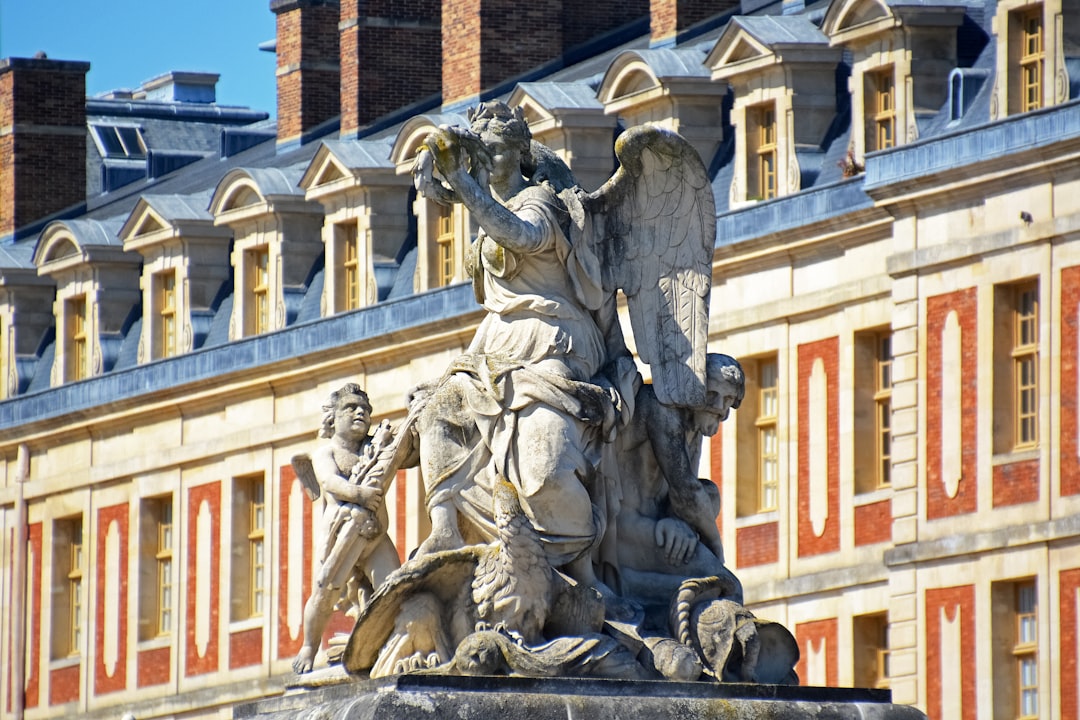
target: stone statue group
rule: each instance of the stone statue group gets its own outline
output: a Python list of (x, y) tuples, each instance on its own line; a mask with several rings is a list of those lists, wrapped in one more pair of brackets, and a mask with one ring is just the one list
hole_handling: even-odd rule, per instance
[[(348, 608), (357, 621), (340, 659), (349, 673), (377, 677), (404, 672), (794, 682), (798, 648), (784, 627), (755, 617), (742, 604), (742, 585), (726, 567), (716, 520), (721, 502), (715, 484), (697, 477), (703, 438), (713, 435), (744, 395), (744, 375), (736, 359), (706, 351), (716, 212), (706, 172), (696, 152), (677, 134), (650, 125), (627, 130), (615, 144), (620, 167), (604, 186), (590, 194), (580, 188), (562, 159), (532, 139), (523, 116), (501, 103), (484, 103), (470, 113), (470, 128), (444, 127), (430, 133), (417, 157), (414, 177), (418, 191), (439, 204), (463, 203), (481, 228), (467, 260), (476, 296), (486, 313), (470, 346), (440, 378), (412, 390), (408, 416), (395, 428), (385, 421), (371, 432), (372, 407), (360, 386), (349, 383), (329, 396), (320, 433), (329, 442), (293, 462), (312, 497), (324, 497), (322, 563), (304, 613), (304, 644), (293, 665), (297, 673), (310, 672), (334, 606)], [(384, 495), (399, 469), (419, 465), (432, 532), (403, 565), (388, 534)], [(640, 360), (648, 366), (653, 382), (645, 384), (626, 343), (616, 302), (621, 291)]]

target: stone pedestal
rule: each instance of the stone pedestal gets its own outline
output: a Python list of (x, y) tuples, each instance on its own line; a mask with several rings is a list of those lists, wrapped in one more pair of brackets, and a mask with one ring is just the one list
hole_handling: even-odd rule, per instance
[(315, 687), (291, 688), (283, 696), (234, 708), (234, 718), (387, 720), (432, 720), (446, 718), (456, 720), (624, 720), (925, 720), (926, 716), (915, 708), (891, 704), (889, 691), (860, 689), (647, 681), (407, 675), (372, 681), (344, 679)]

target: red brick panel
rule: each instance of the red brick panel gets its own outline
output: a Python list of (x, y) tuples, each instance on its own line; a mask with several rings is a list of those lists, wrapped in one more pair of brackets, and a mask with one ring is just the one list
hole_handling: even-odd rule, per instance
[(1080, 661), (1076, 639), (1078, 630), (1077, 600), (1080, 589), (1080, 568), (1061, 571), (1060, 576), (1059, 601), (1060, 605), (1060, 621), (1059, 634), (1061, 645), (1061, 664), (1060, 668), (1061, 678), (1061, 720), (1080, 720), (1080, 675), (1078, 668)]
[(342, 634), (346, 635), (350, 634), (356, 622), (340, 610), (335, 610), (328, 621), (323, 634), (323, 644), (328, 643), (335, 635)]
[[(186, 675), (193, 676), (218, 670), (218, 637), (219, 615), (221, 493), (221, 483), (216, 481), (189, 489), (187, 540), (188, 565), (187, 570), (186, 615), (187, 635), (184, 646)], [(210, 515), (210, 577), (200, 577), (197, 571), (197, 526), (200, 507), (203, 502), (207, 503)], [(209, 637), (204, 656), (199, 657), (196, 641), (196, 599), (199, 593), (209, 593)]]
[[(289, 500), (294, 483), (298, 481), (291, 464), (280, 467), (279, 501), (280, 529), (280, 543), (279, 608), (277, 620), (278, 658), (287, 658), (295, 655), (299, 652), (303, 639), (302, 630), (292, 639), (288, 625), (289, 601), (289, 588), (293, 573), (299, 573), (301, 577), (301, 603), (305, 602), (311, 592), (312, 504), (305, 495), (302, 504), (302, 526), (304, 530), (301, 538), (292, 537), (290, 533), (291, 521)], [(296, 569), (289, 564), (290, 550), (294, 542), (303, 543), (302, 554), (302, 567)], [(303, 613), (303, 604), (299, 610)]]
[(25, 636), (29, 651), (29, 662), (26, 671), (26, 688), (24, 700), (24, 708), (33, 708), (39, 706), (40, 678), (39, 670), (41, 658), (41, 604), (42, 582), (42, 522), (28, 524), (28, 543), (30, 550), (32, 563), (27, 569), (27, 579), (30, 586), (30, 614)]
[(827, 619), (797, 624), (795, 628), (795, 634), (800, 651), (800, 657), (795, 669), (802, 685), (808, 684), (808, 658), (811, 651), (820, 653), (824, 648), (826, 668), (826, 686), (835, 687), (838, 682), (838, 622), (836, 618)]
[[(798, 396), (799, 400), (798, 423), (798, 555), (802, 557), (838, 551), (840, 547), (839, 492), (838, 370), (839, 340), (835, 337), (798, 346)], [(815, 535), (810, 513), (811, 502), (810, 479), (810, 380), (813, 367), (818, 358), (822, 360), (826, 374), (827, 418), (826, 436), (827, 448), (827, 518), (821, 537)]]
[(168, 683), (170, 674), (170, 658), (171, 648), (166, 646), (137, 653), (137, 687), (141, 688)]
[(1078, 444), (1078, 395), (1080, 391), (1078, 347), (1080, 338), (1080, 265), (1062, 269), (1061, 280), (1061, 389), (1059, 398), (1061, 417), (1060, 423), (1061, 443), (1061, 495), (1080, 494), (1080, 448)]
[(779, 526), (778, 521), (751, 526), (736, 528), (736, 568), (742, 568), (778, 562), (779, 544)]
[[(963, 290), (927, 298), (927, 518), (937, 519), (975, 512), (977, 498), (976, 475), (976, 454), (977, 352), (977, 302), (975, 287)], [(954, 310), (957, 314), (964, 351), (961, 362), (961, 443), (962, 447), (961, 476), (956, 496), (949, 499), (941, 472), (943, 450), (941, 433), (942, 411), (942, 336), (947, 316)]]
[[(716, 485), (718, 494), (722, 499), (722, 438), (723, 432), (722, 429), (710, 438), (710, 473), (712, 482)], [(723, 507), (721, 503), (721, 510), (716, 519), (717, 528), (722, 536), (722, 527)]]
[[(127, 611), (129, 512), (128, 503), (117, 505), (102, 508), (98, 511), (97, 532), (97, 567), (95, 611), (95, 637), (94, 692), (99, 695), (126, 689), (127, 643)], [(110, 678), (104, 657), (106, 593), (106, 538), (109, 527), (113, 522), (117, 522), (119, 541), (119, 609), (118, 613), (119, 627), (112, 630), (118, 633), (116, 666)]]
[(259, 627), (230, 634), (229, 649), (229, 669), (235, 669), (259, 664), (262, 660), (263, 628)]
[(892, 520), (891, 499), (887, 499), (879, 502), (854, 507), (855, 541), (855, 546), (861, 546), (891, 541)]
[(993, 467), (993, 508), (1008, 506), (1038, 501), (1039, 495), (1039, 463), (1038, 459), (999, 465)]
[[(926, 639), (928, 716), (935, 720), (976, 720), (975, 635), (975, 593), (973, 585), (926, 590)], [(949, 622), (955, 621), (957, 612), (960, 611), (961, 656), (960, 660), (962, 717), (942, 719), (943, 696), (942, 691), (941, 623), (942, 609)]]
[(55, 706), (80, 700), (80, 677), (81, 663), (49, 671), (49, 678), (50, 685), (49, 692), (49, 704)]

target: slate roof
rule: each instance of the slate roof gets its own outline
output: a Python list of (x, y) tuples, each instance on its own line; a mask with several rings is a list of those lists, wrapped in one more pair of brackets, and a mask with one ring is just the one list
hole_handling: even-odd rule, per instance
[[(872, 153), (864, 177), (844, 179), (840, 169), (851, 138), (850, 103), (847, 87), (851, 58), (845, 51), (836, 73), (836, 115), (820, 146), (798, 148), (802, 186), (800, 193), (730, 211), (729, 198), (734, 169), (734, 134), (728, 122), (732, 93), (723, 100), (724, 139), (714, 157), (706, 159), (717, 205), (718, 247), (796, 227), (813, 218), (823, 219), (873, 206), (865, 190), (927, 171), (943, 163), (975, 162), (994, 153), (1018, 152), (1060, 132), (1080, 132), (1080, 121), (1062, 120), (1062, 110), (1080, 116), (1075, 107), (1028, 114), (987, 132), (996, 46), (988, 40), (996, 0), (885, 0), (890, 7), (963, 7), (967, 11), (957, 33), (960, 116), (955, 118), (949, 101), (931, 115), (917, 118), (921, 141), (882, 153)], [(48, 390), (52, 401), (27, 396), (25, 407), (0, 402), (0, 427), (55, 413), (57, 407), (88, 408), (106, 398), (121, 398), (156, 387), (194, 381), (213, 374), (334, 346), (343, 337), (357, 338), (413, 323), (475, 311), (471, 289), (460, 285), (412, 297), (417, 256), (415, 222), (393, 262), (377, 263), (378, 305), (322, 319), (319, 310), (325, 272), (320, 259), (312, 267), (304, 295), (290, 298), (296, 318), (285, 330), (231, 342), (227, 333), (233, 300), (231, 281), (224, 283), (211, 311), (194, 318), (196, 351), (186, 355), (136, 366), (137, 337), (141, 321), (136, 307), (115, 352), (115, 371), (102, 378)], [(351, 170), (391, 166), (390, 149), (406, 123), (467, 124), (467, 119), (453, 108), (421, 114), (400, 115), (402, 121), (373, 128), (358, 140), (343, 140), (329, 123), (321, 140), (282, 150), (273, 141), (274, 122), (210, 105), (179, 124), (160, 103), (88, 100), (99, 119), (138, 117), (151, 150), (204, 153), (201, 158), (164, 177), (143, 178), (115, 190), (88, 198), (88, 213), (67, 224), (90, 241), (119, 244), (101, 234), (116, 231), (141, 196), (166, 220), (212, 219), (208, 210), (211, 195), (227, 172), (241, 167), (255, 179), (264, 195), (304, 195), (297, 184), (322, 143)], [(708, 78), (711, 72), (702, 62), (729, 24), (730, 13), (707, 21), (669, 46), (650, 47), (647, 23), (623, 44), (521, 83), (521, 88), (548, 109), (601, 108), (595, 93), (615, 58), (631, 50), (660, 78)], [(808, 3), (743, 0), (742, 15), (730, 19), (764, 45), (829, 45), (819, 27), (830, 0)], [(32, 269), (31, 255), (35, 242), (33, 238), (0, 247), (0, 268)], [(45, 338), (28, 394), (47, 389), (52, 358), (51, 336)], [(1071, 98), (1080, 95), (1080, 58), (1068, 58)], [(237, 141), (229, 147), (253, 146), (222, 158), (227, 136)], [(30, 377), (26, 358), (18, 358), (20, 377)], [(90, 398), (85, 388), (96, 383), (98, 388)], [(504, 100), (514, 87), (506, 86), (499, 97)]]
[(731, 22), (742, 27), (753, 37), (766, 45), (801, 44), (828, 45), (829, 40), (816, 25), (803, 15), (785, 15), (783, 16), (736, 16)]
[(590, 109), (602, 109), (603, 106), (596, 97), (596, 86), (587, 82), (579, 81), (569, 82), (530, 82), (520, 83), (519, 87), (544, 107), (553, 110)]

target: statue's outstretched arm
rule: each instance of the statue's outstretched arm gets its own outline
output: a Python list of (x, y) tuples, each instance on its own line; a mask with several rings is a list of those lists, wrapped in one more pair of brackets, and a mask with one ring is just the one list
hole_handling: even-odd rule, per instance
[(459, 201), (463, 203), (491, 239), (501, 246), (513, 252), (526, 253), (534, 252), (541, 248), (547, 239), (548, 231), (543, 227), (513, 213), (493, 197), (489, 188), (481, 185), (468, 171), (468, 153), (464, 144), (454, 128), (440, 128), (429, 135), (424, 144), (426, 151), (432, 154), (435, 167), (455, 192)]

